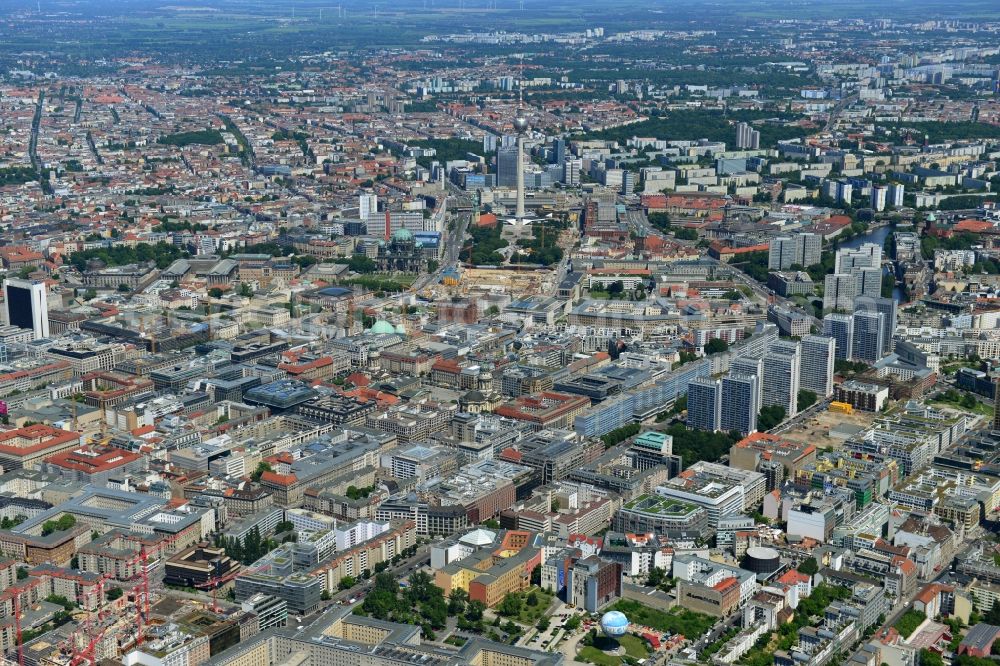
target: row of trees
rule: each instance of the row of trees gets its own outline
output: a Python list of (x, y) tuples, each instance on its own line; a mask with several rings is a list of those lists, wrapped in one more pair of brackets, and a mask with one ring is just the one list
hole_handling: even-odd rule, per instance
[(409, 288), (409, 285), (401, 281), (369, 275), (360, 275), (348, 279), (340, 280), (338, 284), (347, 285), (359, 285), (377, 292), (389, 292), (393, 293), (405, 291)]
[(717, 461), (723, 456), (727, 454), (734, 443), (742, 439), (742, 435), (737, 432), (726, 433), (718, 432), (713, 433), (699, 430), (689, 430), (683, 423), (676, 423), (667, 428), (665, 432), (673, 438), (673, 453), (681, 456), (685, 468), (698, 461)]
[(21, 515), (17, 515), (12, 519), (8, 517), (3, 517), (0, 521), (0, 529), (8, 530), (18, 525), (25, 520), (26, 520), (26, 516)]
[(76, 520), (74, 516), (70, 514), (65, 514), (54, 520), (49, 520), (42, 524), (42, 536), (46, 536), (53, 533), (68, 530), (72, 528), (76, 525)]
[(368, 256), (359, 254), (355, 254), (348, 258), (337, 258), (333, 263), (346, 264), (349, 270), (356, 273), (367, 274), (376, 272), (378, 267), (376, 262)]
[(0, 187), (11, 185), (20, 185), (29, 182), (38, 180), (38, 175), (32, 168), (27, 166), (21, 167), (14, 166), (0, 169)]
[(956, 139), (995, 138), (1000, 138), (1000, 128), (992, 124), (968, 121), (964, 122), (951, 122), (928, 121), (924, 122), (889, 123), (876, 125), (875, 136), (883, 136), (889, 138), (901, 137), (908, 133), (918, 136), (926, 136), (929, 143), (934, 144)]
[(949, 389), (932, 400), (935, 402), (940, 402), (949, 403), (960, 406), (966, 409), (972, 410), (976, 408), (979, 403), (975, 396), (965, 391), (957, 391), (954, 389)]
[[(394, 555), (389, 562), (381, 562), (375, 566), (375, 574), (379, 574), (386, 570), (391, 566), (395, 566), (402, 560), (413, 556), (417, 550), (417, 546), (413, 545)], [(342, 591), (353, 587), (358, 583), (358, 578), (351, 576), (345, 576), (338, 582), (338, 589)], [(372, 572), (369, 568), (361, 572), (360, 579), (367, 580), (371, 578)], [(329, 594), (325, 592), (325, 599), (329, 599)]]
[(870, 366), (860, 361), (851, 361), (844, 359), (837, 359), (835, 362), (835, 371), (839, 374), (849, 373), (850, 374), (859, 374), (865, 372), (870, 369)]
[[(436, 640), (436, 631), (445, 628), (448, 617), (455, 617), (458, 629), (463, 631), (485, 634), (487, 630), (484, 622), (485, 604), (476, 600), (470, 600), (467, 591), (457, 588), (446, 597), (441, 589), (435, 585), (430, 575), (419, 571), (410, 576), (408, 587), (401, 589), (397, 579), (389, 573), (377, 573), (372, 588), (361, 605), (355, 608), (355, 614), (403, 623), (421, 626), (423, 636), (429, 640)], [(540, 608), (542, 601), (539, 595), (530, 593), (523, 599), (518, 595), (507, 595), (498, 608), (498, 614), (512, 617), (518, 616), (525, 605)], [(502, 626), (498, 616), (493, 624), (504, 631), (513, 640), (522, 632), (521, 627), (511, 621)], [(354, 584), (353, 579), (345, 578), (340, 585), (341, 589), (347, 589)], [(489, 635), (492, 640), (500, 640), (501, 636), (491, 629)]]
[(69, 257), (68, 262), (81, 272), (86, 271), (88, 262), (95, 260), (99, 260), (108, 266), (119, 266), (137, 263), (154, 262), (159, 269), (165, 268), (178, 258), (187, 258), (190, 254), (173, 245), (162, 241), (156, 244), (138, 243), (134, 247), (120, 246), (115, 246), (107, 248), (93, 248), (72, 253)]
[(720, 338), (712, 338), (705, 344), (704, 350), (706, 355), (712, 355), (728, 351), (729, 345), (726, 341)]
[(171, 145), (180, 147), (191, 145), (216, 145), (224, 142), (222, 135), (218, 130), (212, 129), (178, 133), (162, 136), (158, 139), (158, 143), (166, 145)]
[(207, 231), (209, 226), (199, 223), (192, 223), (186, 220), (180, 221), (164, 219), (160, 224), (153, 228), (153, 231), (160, 232), (174, 232), (189, 231), (193, 233)]
[(807, 389), (800, 389), (797, 395), (797, 410), (802, 411), (810, 407), (816, 403), (817, 397), (816, 393)]
[(633, 423), (613, 430), (600, 438), (604, 444), (606, 449), (608, 449), (638, 434), (641, 428), (640, 423)]
[(982, 242), (979, 236), (975, 234), (967, 232), (962, 232), (946, 238), (929, 235), (925, 235), (921, 237), (921, 252), (924, 259), (933, 259), (935, 249), (952, 250), (968, 250)]
[(785, 419), (786, 413), (785, 408), (778, 405), (772, 405), (761, 408), (758, 416), (757, 429), (763, 432), (771, 429), (775, 427)]
[(443, 591), (433, 583), (432, 577), (424, 572), (418, 571), (410, 576), (409, 586), (401, 591), (398, 581), (392, 574), (380, 573), (376, 575), (373, 587), (355, 613), (365, 615), (379, 619), (421, 626), (424, 637), (432, 641), (435, 637), (435, 631), (444, 628), (449, 614), (449, 604), (445, 599)]
[(483, 154), (483, 144), (480, 142), (462, 139), (429, 139), (421, 141), (409, 143), (409, 147), (431, 148), (435, 151), (434, 155), (424, 155), (417, 158), (417, 163), (429, 169), (432, 161), (437, 161), (443, 164), (448, 161), (467, 159), (469, 154)]
[(352, 500), (356, 500), (368, 497), (374, 490), (374, 486), (358, 487), (351, 485), (346, 490), (346, 496)]
[(532, 237), (528, 239), (518, 239), (517, 246), (528, 251), (526, 255), (523, 251), (511, 257), (513, 261), (524, 263), (534, 263), (547, 266), (559, 262), (563, 256), (563, 251), (557, 244), (559, 233), (566, 226), (562, 222), (546, 221), (532, 226)]
[[(850, 588), (825, 584), (817, 585), (810, 596), (800, 601), (794, 619), (778, 628), (777, 649), (788, 650), (794, 645), (798, 638), (798, 630), (811, 624), (813, 615), (822, 617), (827, 606), (834, 600), (842, 600), (850, 596), (851, 592)], [(766, 633), (758, 641), (754, 648), (744, 656), (741, 663), (751, 666), (773, 666), (775, 648), (772, 633)]]
[(278, 542), (269, 538), (263, 538), (258, 527), (256, 526), (241, 540), (236, 537), (225, 537), (220, 535), (216, 537), (216, 545), (224, 548), (227, 555), (247, 566), (256, 561), (278, 546)]
[(461, 252), (461, 256), (464, 261), (476, 265), (501, 265), (505, 259), (498, 251), (508, 246), (508, 242), (501, 237), (502, 231), (499, 225), (492, 227), (470, 227), (468, 233), (472, 238), (472, 242), (464, 247)]

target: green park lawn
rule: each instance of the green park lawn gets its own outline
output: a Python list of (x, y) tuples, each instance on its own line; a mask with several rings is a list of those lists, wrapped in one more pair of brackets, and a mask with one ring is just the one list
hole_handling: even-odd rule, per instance
[[(623, 657), (606, 654), (602, 648), (612, 645), (611, 640), (601, 636), (595, 642), (596, 646), (586, 646), (580, 649), (577, 656), (578, 660), (602, 666), (620, 666), (623, 662)], [(618, 641), (624, 649), (627, 656), (635, 660), (647, 659), (650, 653), (646, 641), (637, 635), (627, 634), (621, 637)]]
[(700, 636), (707, 632), (715, 624), (715, 619), (707, 615), (676, 607), (669, 612), (661, 611), (644, 605), (636, 601), (627, 599), (620, 599), (612, 608), (625, 614), (631, 623), (647, 626), (662, 632), (678, 633), (690, 638)]

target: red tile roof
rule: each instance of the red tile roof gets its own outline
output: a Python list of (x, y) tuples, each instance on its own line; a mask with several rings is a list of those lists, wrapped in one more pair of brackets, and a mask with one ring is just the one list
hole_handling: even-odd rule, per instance
[(261, 477), (261, 481), (274, 484), (274, 485), (287, 486), (293, 485), (297, 481), (297, 477), (293, 474), (284, 475), (269, 471), (264, 471)]
[(23, 428), (13, 429), (0, 433), (0, 453), (14, 457), (19, 457), (39, 452), (51, 448), (79, 441), (80, 435), (75, 432), (60, 430), (44, 424), (34, 424)]
[(58, 453), (46, 459), (46, 462), (62, 468), (91, 474), (114, 469), (127, 465), (141, 459), (141, 456), (135, 453), (112, 447), (83, 447)]
[(727, 577), (714, 585), (713, 589), (720, 592), (724, 592), (738, 586), (738, 580), (734, 577)]
[(954, 231), (963, 232), (981, 233), (994, 230), (993, 224), (986, 221), (971, 219), (965, 219), (957, 223), (954, 227)]
[(777, 579), (779, 583), (790, 585), (795, 585), (808, 582), (810, 577), (794, 569), (791, 569)]

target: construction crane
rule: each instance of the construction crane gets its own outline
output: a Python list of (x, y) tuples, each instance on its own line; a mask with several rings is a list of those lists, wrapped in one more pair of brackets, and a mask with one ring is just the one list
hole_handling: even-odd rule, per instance
[[(148, 623), (149, 613), (149, 596), (148, 575), (144, 565), (142, 571), (134, 576), (131, 580), (134, 581), (138, 580), (137, 584), (131, 588), (136, 609), (136, 638), (135, 643), (136, 647), (140, 647), (144, 641), (143, 624)], [(146, 553), (143, 549), (142, 554)]]
[[(98, 607), (97, 612), (98, 618), (98, 622), (102, 622), (106, 615), (107, 602), (104, 595), (104, 590), (106, 581), (114, 577), (111, 573), (105, 573), (97, 580), (98, 598)], [(71, 656), (71, 664), (78, 654), (86, 654), (91, 647), (86, 648), (80, 653), (77, 652), (78, 639), (77, 635), (78, 627), (64, 642), (60, 644), (60, 649), (68, 652)], [(94, 611), (88, 611), (82, 626), (84, 641), (86, 636), (92, 636), (91, 627), (91, 623)], [(101, 630), (100, 636), (107, 632), (107, 627)]]
[[(139, 564), (139, 571), (131, 580), (139, 579), (139, 583), (132, 588), (133, 593), (138, 592), (135, 596), (135, 600), (137, 608), (137, 632), (136, 645), (141, 646), (144, 639), (142, 628), (143, 622), (148, 622), (150, 614), (149, 555), (146, 544), (140, 536), (124, 535), (122, 539), (139, 542), (140, 546), (138, 553), (126, 563), (129, 565)], [(167, 544), (175, 544), (178, 538), (175, 534), (163, 538), (156, 546), (156, 556), (161, 557)]]
[(16, 639), (19, 666), (24, 666), (23, 647), (23, 638), (21, 621), (22, 617), (22, 610), (21, 599), (23, 594), (40, 585), (42, 581), (39, 579), (33, 579), (23, 584), (10, 587), (5, 593), (12, 595), (13, 611), (15, 621)]
[[(103, 620), (106, 614), (107, 603), (104, 592), (106, 581), (113, 577), (111, 573), (105, 573), (97, 580), (97, 607), (96, 611), (99, 622)], [(90, 635), (90, 625), (95, 611), (88, 610), (84, 620), (84, 635)]]
[(97, 663), (96, 654), (96, 647), (103, 637), (107, 630), (106, 628), (101, 630), (98, 634), (94, 636), (82, 651), (74, 653), (69, 663), (69, 666), (77, 666), (85, 662), (93, 665)]

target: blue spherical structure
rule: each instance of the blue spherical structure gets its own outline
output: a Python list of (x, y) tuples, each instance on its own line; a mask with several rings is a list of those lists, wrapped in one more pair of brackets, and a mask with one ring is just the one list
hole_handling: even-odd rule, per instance
[(600, 625), (606, 636), (610, 638), (618, 638), (622, 636), (627, 632), (629, 625), (629, 621), (625, 615), (619, 611), (610, 611), (601, 616)]

